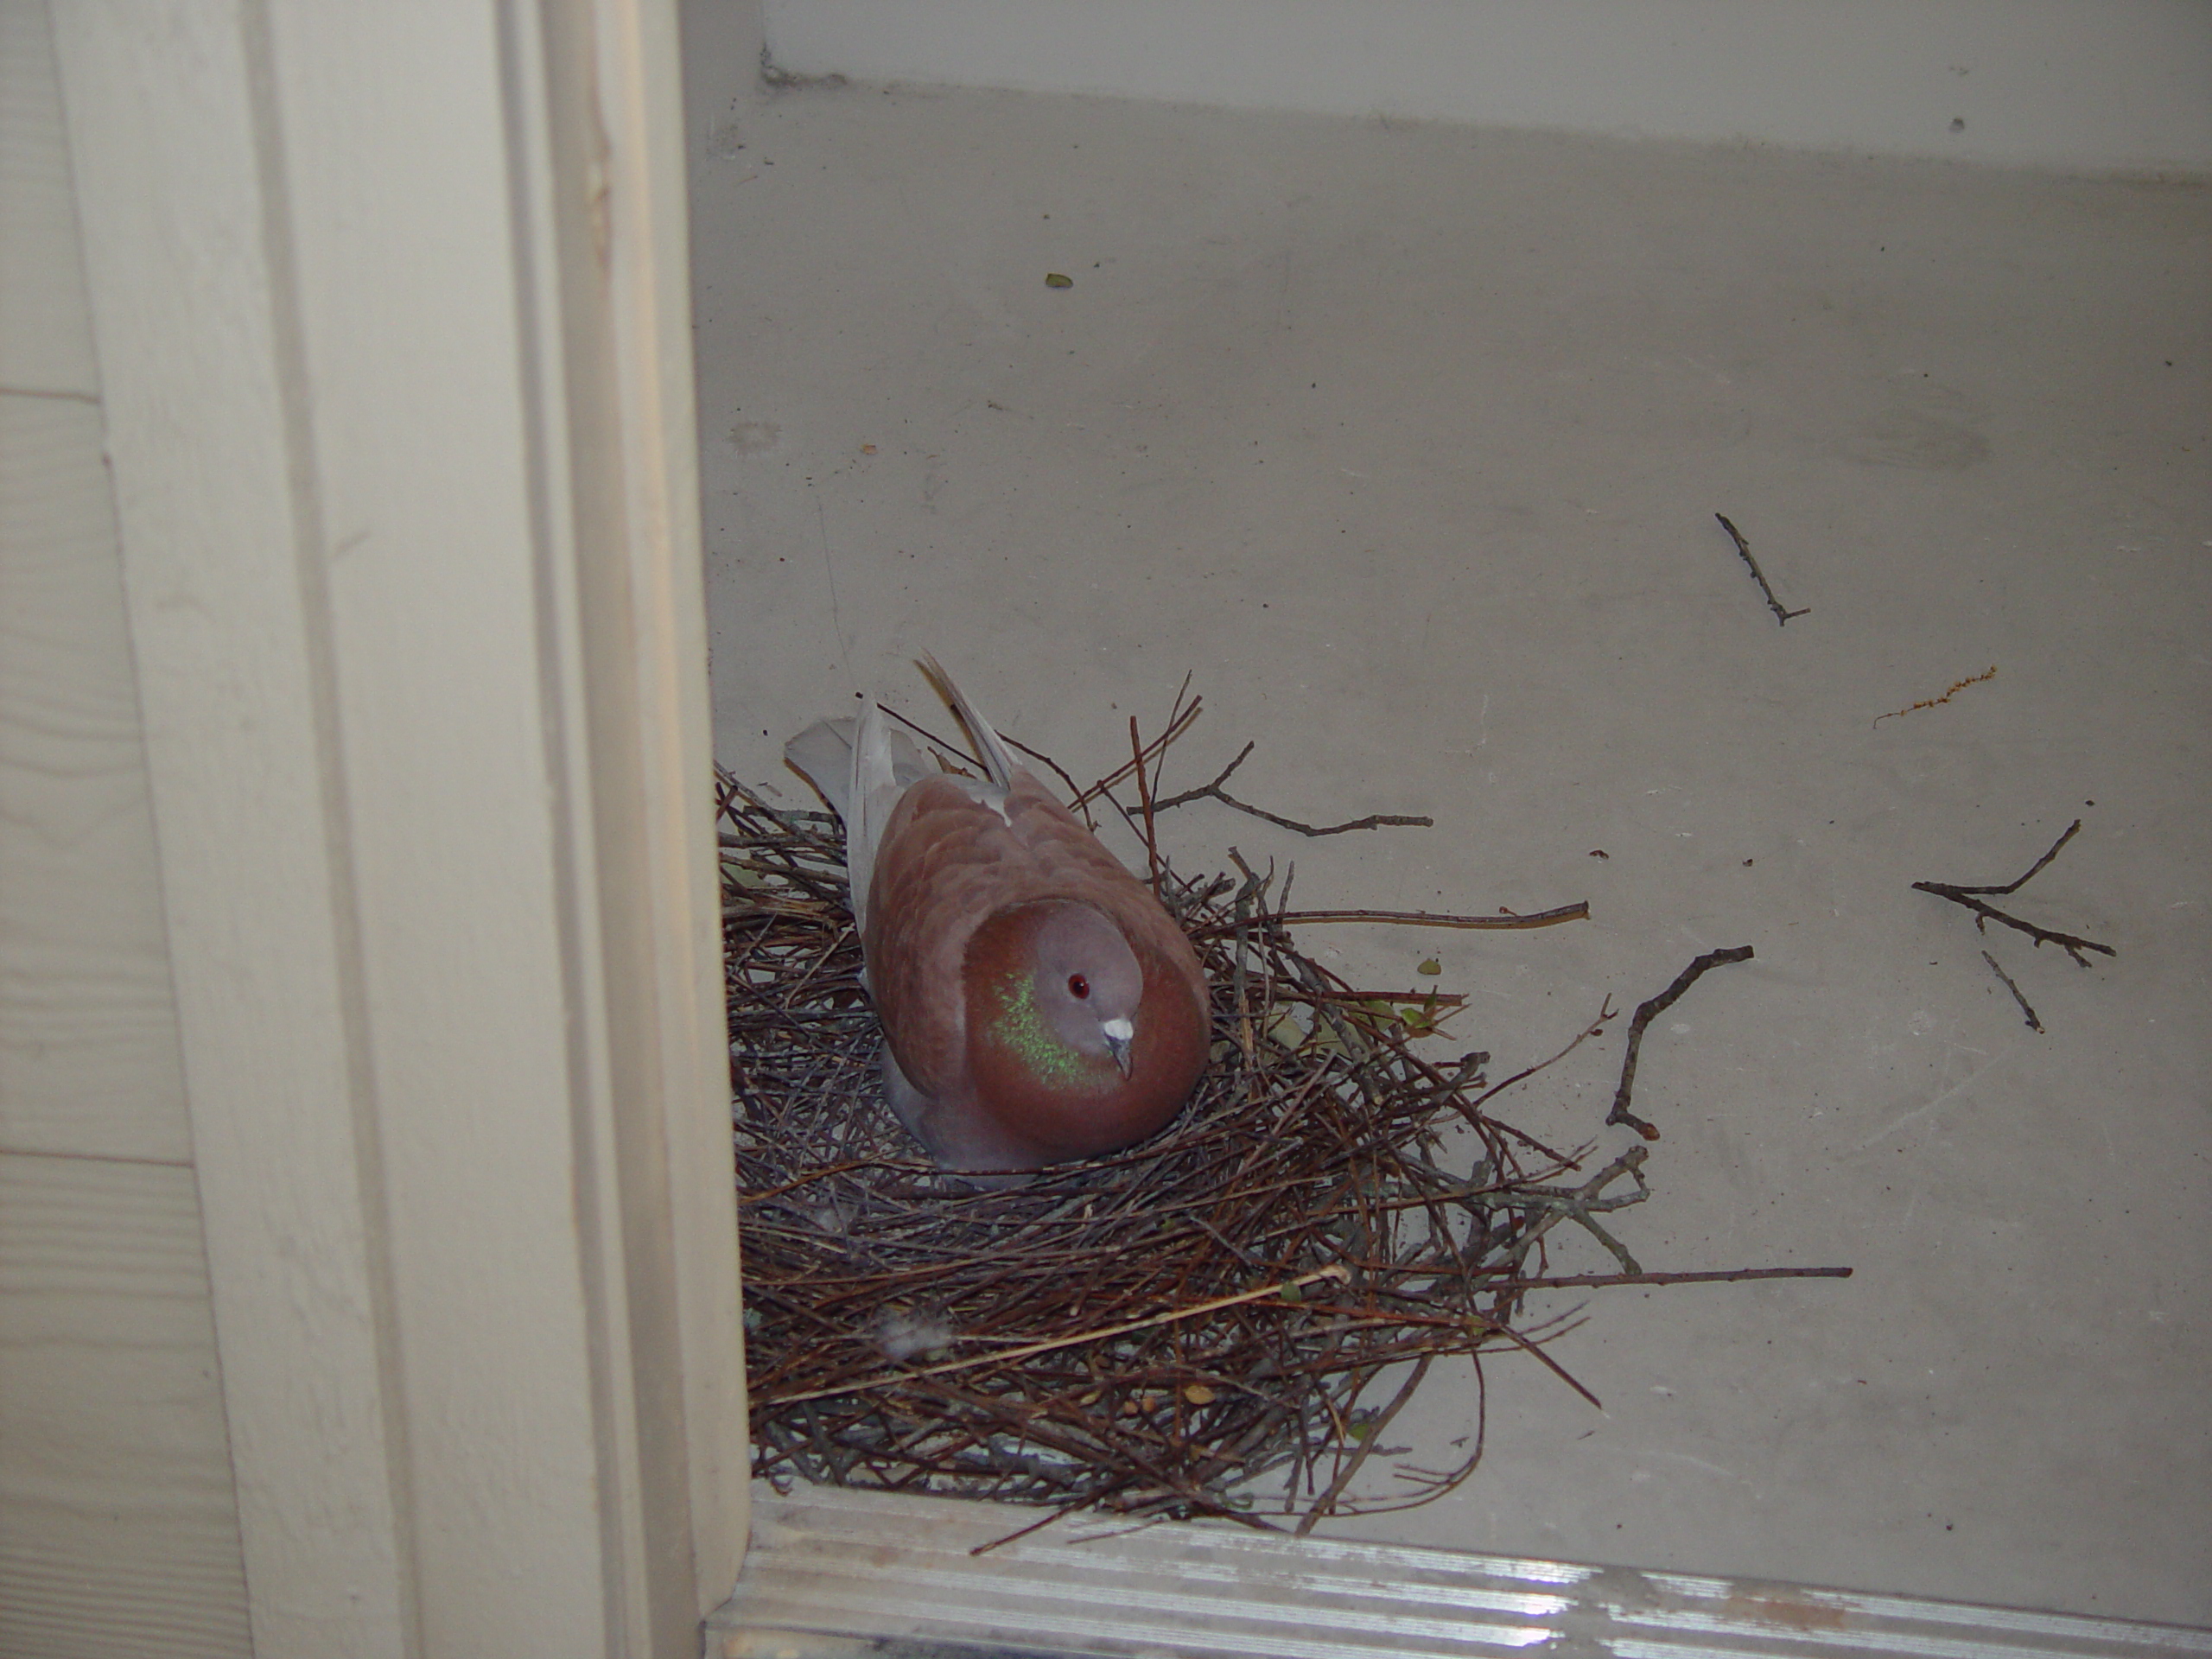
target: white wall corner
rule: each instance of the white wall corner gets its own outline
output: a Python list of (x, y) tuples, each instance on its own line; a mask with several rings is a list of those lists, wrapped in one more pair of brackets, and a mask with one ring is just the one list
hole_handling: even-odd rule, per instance
[(2200, 175), (2212, 168), (2212, 6), (2197, 0), (765, 0), (767, 51), (785, 74), (1011, 88), (1360, 117), (1397, 117), (1618, 137), (1757, 144), (2109, 173)]

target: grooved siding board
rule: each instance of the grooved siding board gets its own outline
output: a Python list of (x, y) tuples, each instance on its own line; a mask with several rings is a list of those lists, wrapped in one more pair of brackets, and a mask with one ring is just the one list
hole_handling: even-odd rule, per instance
[(194, 1177), (186, 1168), (102, 1160), (0, 1154), (0, 1652), (14, 1659), (241, 1659), (251, 1652), (243, 1571)]
[(136, 690), (99, 406), (71, 400), (0, 393), (0, 1150), (188, 1161), (191, 1148)]

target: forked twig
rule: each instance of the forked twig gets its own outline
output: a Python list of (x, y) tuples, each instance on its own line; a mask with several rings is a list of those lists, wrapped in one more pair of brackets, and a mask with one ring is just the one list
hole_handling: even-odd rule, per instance
[(1148, 880), (1156, 891), (1160, 884), (1160, 868), (1155, 821), (1155, 805), (1146, 766), (1146, 751), (1141, 735), (1137, 717), (1133, 714), (1128, 721), (1133, 757), (1132, 764), (1140, 795), (1142, 831), (1147, 853)]
[[(1141, 760), (1155, 760), (1186, 732), (1203, 710), (1203, 699), (1192, 696), (1187, 704), (1183, 701), (1189, 690), (1190, 677), (1187, 673), (1172, 707), (1168, 722), (1159, 736), (1141, 747)], [(1128, 776), (1139, 761), (1125, 763), (1087, 787), (1079, 787), (1057, 762), (1038, 752), (1016, 744), (1060, 777), (1071, 793), (1071, 805), (1079, 810), (1086, 810), (1090, 802), (1102, 797), (1111, 798), (1111, 791)]]
[(1974, 886), (1925, 881), (1912, 883), (1913, 888), (1942, 897), (1976, 912), (1978, 931), (1986, 931), (1986, 922), (1992, 919), (2030, 936), (2038, 949), (2045, 942), (2059, 944), (2079, 966), (2088, 966), (2082, 952), (2089, 950), (2116, 957), (2116, 950), (2107, 945), (2033, 925), (1984, 902), (1979, 895), (2005, 896), (2016, 892), (2048, 865), (2082, 828), (2082, 820), (2076, 819), (2023, 875), (2010, 883), (1999, 886)]
[(1318, 837), (1382, 827), (1433, 827), (1433, 819), (1426, 816), (1376, 814), (1333, 825), (1316, 827), (1273, 813), (1230, 796), (1222, 786), (1255, 748), (1256, 741), (1249, 741), (1210, 784), (1153, 803), (1154, 810), (1162, 810), (1202, 798), (1212, 798), (1241, 811), (1310, 837)]

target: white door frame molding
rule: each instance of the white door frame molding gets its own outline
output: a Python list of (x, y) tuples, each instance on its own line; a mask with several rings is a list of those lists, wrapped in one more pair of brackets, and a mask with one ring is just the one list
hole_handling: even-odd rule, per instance
[(744, 1541), (745, 1449), (698, 543), (675, 8), (672, 0), (460, 0), (406, 8), (334, 0), (67, 0), (54, 13), (109, 432), (257, 1656), (694, 1652), (700, 1614), (728, 1593)]

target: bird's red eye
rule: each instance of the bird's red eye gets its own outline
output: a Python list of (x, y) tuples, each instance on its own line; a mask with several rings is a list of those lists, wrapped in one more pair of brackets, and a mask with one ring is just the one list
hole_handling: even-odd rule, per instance
[(1067, 986), (1070, 994), (1079, 1000), (1087, 998), (1090, 989), (1089, 982), (1084, 975), (1075, 974), (1069, 976)]

